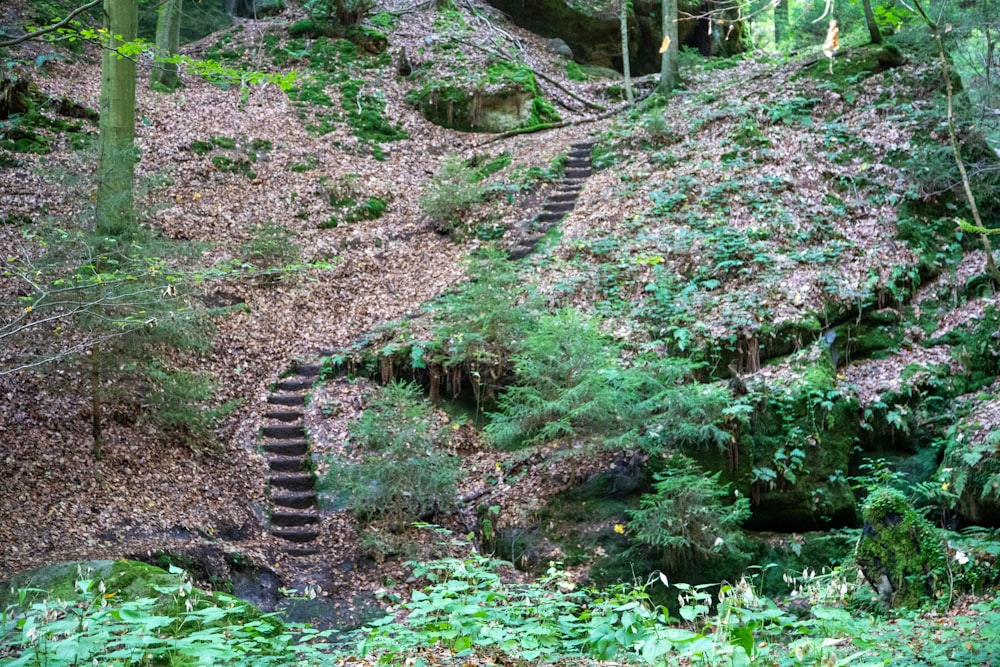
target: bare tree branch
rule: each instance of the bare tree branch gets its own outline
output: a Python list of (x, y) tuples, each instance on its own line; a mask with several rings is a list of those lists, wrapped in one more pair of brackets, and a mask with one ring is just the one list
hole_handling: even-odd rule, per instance
[(73, 11), (62, 20), (52, 25), (37, 31), (31, 32), (9, 41), (0, 42), (0, 48), (13, 46), (29, 40), (35, 39), (49, 33), (57, 31), (68, 24), (75, 17), (79, 14), (102, 3), (103, 0), (92, 0), (91, 2), (79, 7)]

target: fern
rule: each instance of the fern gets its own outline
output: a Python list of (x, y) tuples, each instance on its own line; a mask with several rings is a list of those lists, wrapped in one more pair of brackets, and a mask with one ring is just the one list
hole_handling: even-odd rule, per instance
[(623, 345), (601, 332), (597, 323), (569, 308), (539, 319), (537, 329), (526, 337), (512, 358), (518, 383), (501, 396), (486, 432), (494, 444), (502, 448), (543, 442), (564, 437), (580, 437), (618, 447), (641, 446), (654, 452), (673, 447), (715, 446), (724, 450), (733, 439), (727, 428), (731, 415), (732, 395), (721, 386), (708, 386), (690, 382), (697, 365), (685, 360), (652, 356), (640, 357), (627, 365), (622, 359)]

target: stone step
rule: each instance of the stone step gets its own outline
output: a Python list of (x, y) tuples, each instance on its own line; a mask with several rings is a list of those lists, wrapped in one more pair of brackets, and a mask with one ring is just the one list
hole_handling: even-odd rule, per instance
[(535, 220), (536, 224), (543, 225), (548, 225), (550, 226), (558, 222), (564, 218), (566, 214), (563, 212), (552, 212), (544, 211), (538, 215)]
[(534, 248), (533, 244), (532, 246), (521, 244), (508, 249), (508, 256), (509, 260), (514, 261), (522, 259), (533, 253)]
[(301, 492), (313, 491), (314, 482), (313, 475), (306, 473), (295, 473), (293, 474), (275, 474), (270, 477), (270, 486), (275, 487), (290, 491)]
[(548, 203), (564, 203), (575, 202), (578, 197), (578, 191), (571, 192), (558, 192), (548, 197)]
[(298, 406), (304, 406), (306, 397), (301, 394), (281, 394), (277, 395), (273, 394), (268, 396), (267, 400), (267, 404), (287, 406), (291, 407)]
[(580, 143), (571, 144), (571, 149), (570, 154), (577, 152), (586, 151), (589, 156), (596, 142), (578, 142)]
[(302, 513), (282, 511), (272, 511), (270, 521), (272, 526), (291, 527), (302, 526), (319, 523), (319, 517), (314, 513)]
[(317, 547), (311, 546), (285, 546), (282, 550), (286, 555), (296, 557), (304, 557), (318, 554), (321, 550)]
[(550, 200), (545, 206), (543, 212), (546, 213), (556, 213), (564, 215), (572, 211), (575, 206), (574, 202), (554, 202)]
[(264, 426), (261, 430), (263, 437), (279, 440), (291, 440), (304, 439), (306, 435), (304, 426), (300, 425), (288, 426), (278, 426)]
[(276, 494), (272, 493), (270, 498), (273, 505), (286, 508), (297, 509), (308, 509), (316, 506), (316, 494), (311, 492), (291, 492)]
[(569, 180), (589, 177), (592, 172), (591, 167), (587, 166), (586, 167), (568, 168), (564, 169), (564, 180)]
[(303, 543), (310, 542), (318, 538), (320, 534), (318, 529), (313, 528), (293, 527), (272, 529), (271, 534), (277, 537), (296, 543)]
[(300, 391), (309, 389), (312, 387), (313, 383), (312, 379), (295, 377), (291, 377), (279, 381), (274, 385), (275, 391)]
[(302, 456), (307, 453), (309, 447), (307, 442), (303, 440), (292, 440), (290, 441), (273, 441), (264, 443), (262, 448), (264, 452), (280, 456)]
[(293, 456), (287, 457), (275, 457), (267, 459), (269, 468), (272, 472), (285, 472), (294, 473), (308, 471), (307, 464), (307, 459), (303, 457)]
[(315, 378), (319, 376), (322, 366), (321, 364), (315, 363), (308, 364), (296, 364), (294, 368), (296, 375), (301, 378)]
[(303, 413), (300, 411), (294, 411), (275, 410), (266, 412), (265, 411), (264, 418), (284, 422), (294, 422), (299, 420), (303, 417)]

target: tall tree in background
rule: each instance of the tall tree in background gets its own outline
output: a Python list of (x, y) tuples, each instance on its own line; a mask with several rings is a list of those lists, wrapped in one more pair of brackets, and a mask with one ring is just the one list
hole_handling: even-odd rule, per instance
[(630, 7), (630, 0), (619, 0), (619, 16), (621, 32), (622, 66), (623, 70), (626, 99), (629, 105), (634, 104), (634, 98), (631, 80), (630, 53), (630, 49), (628, 37), (628, 15)]
[(872, 44), (883, 44), (883, 38), (880, 30), (875, 20), (871, 0), (862, 0), (863, 8), (867, 27), (869, 32), (870, 38)]
[(676, 87), (678, 80), (678, 0), (662, 0), (661, 5), (663, 42), (660, 50), (661, 54), (661, 73), (660, 80), (657, 91), (664, 95), (668, 94)]
[(96, 200), (96, 231), (98, 235), (126, 240), (134, 230), (134, 176), (136, 157), (134, 140), (135, 126), (136, 65), (134, 60), (117, 52), (121, 45), (135, 42), (138, 28), (137, 0), (104, 0), (104, 26), (108, 32), (103, 42), (98, 149), (98, 186)]
[[(156, 50), (159, 58), (168, 58), (177, 55), (179, 50), (181, 21), (183, 0), (163, 0), (158, 10), (156, 34)], [(178, 66), (177, 62), (170, 62), (160, 61), (151, 74), (151, 82), (172, 89), (179, 85)]]
[(776, 0), (774, 4), (774, 34), (775, 48), (777, 49), (782, 41), (788, 37), (790, 20), (789, 17), (789, 0)]

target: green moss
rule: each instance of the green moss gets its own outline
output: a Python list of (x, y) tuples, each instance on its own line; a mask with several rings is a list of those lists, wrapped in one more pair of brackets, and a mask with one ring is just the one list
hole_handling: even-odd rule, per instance
[(577, 63), (573, 61), (568, 61), (565, 68), (566, 76), (569, 80), (581, 82), (589, 79), (589, 76), (585, 70)]
[(194, 140), (188, 147), (189, 150), (200, 156), (207, 154), (213, 150), (213, 144), (208, 141)]
[(238, 158), (236, 159), (225, 156), (213, 156), (211, 159), (212, 164), (221, 172), (226, 173), (241, 174), (252, 180), (256, 177), (256, 173), (252, 170), (251, 161), (247, 159)]
[(399, 123), (392, 123), (383, 116), (386, 105), (384, 98), (380, 92), (365, 92), (366, 83), (360, 80), (350, 79), (341, 84), (342, 107), (347, 113), (347, 121), (356, 136), (364, 142), (372, 144), (374, 148), (377, 144), (405, 139), (409, 136)]
[(272, 150), (273, 146), (272, 141), (256, 138), (251, 140), (250, 145), (251, 150), (258, 152), (264, 152)]
[(912, 607), (932, 598), (938, 586), (938, 577), (944, 575), (946, 565), (944, 545), (932, 525), (917, 514), (900, 491), (884, 488), (873, 491), (863, 505), (862, 514), (865, 526), (854, 556), (865, 576), (886, 606)]
[(475, 170), (476, 174), (476, 180), (481, 181), (509, 166), (512, 161), (511, 155), (506, 151), (482, 163), (477, 156), (470, 161), (469, 166)]

